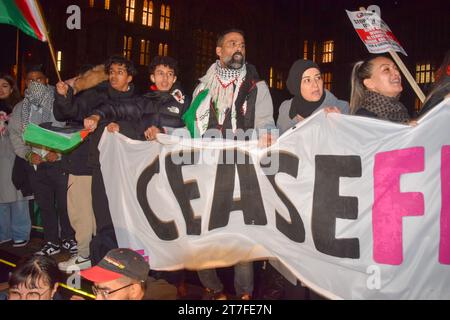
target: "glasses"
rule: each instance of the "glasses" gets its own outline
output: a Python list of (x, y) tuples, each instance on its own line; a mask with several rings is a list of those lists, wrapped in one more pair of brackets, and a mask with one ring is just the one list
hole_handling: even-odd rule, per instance
[[(28, 292), (25, 294), (23, 294), (18, 291), (10, 291), (8, 297), (9, 300), (41, 300), (42, 296), (48, 292), (51, 288), (49, 288), (43, 292), (35, 292), (37, 291)], [(25, 295), (25, 299), (24, 297)]]
[(131, 283), (129, 284), (124, 286), (120, 288), (113, 290), (112, 291), (100, 288), (96, 287), (98, 286), (93, 285), (92, 288), (93, 293), (97, 296), (97, 295), (101, 294), (104, 299), (108, 299), (109, 295), (110, 295), (123, 289), (131, 286), (135, 284), (136, 283)]

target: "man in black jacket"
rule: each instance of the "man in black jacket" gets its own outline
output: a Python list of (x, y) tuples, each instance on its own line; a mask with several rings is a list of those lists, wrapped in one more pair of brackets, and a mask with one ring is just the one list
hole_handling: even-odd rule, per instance
[[(69, 174), (68, 193), (68, 208), (71, 224), (75, 230), (79, 253), (67, 261), (59, 263), (59, 268), (65, 271), (74, 266), (83, 269), (91, 267), (91, 254), (90, 246), (93, 235), (104, 232), (113, 238), (109, 243), (117, 244), (112, 227), (112, 221), (110, 216), (107, 198), (100, 169), (97, 146), (103, 131), (99, 130), (93, 134), (79, 147), (70, 153), (66, 158), (66, 169)], [(108, 80), (100, 83), (89, 78), (85, 81), (97, 85), (81, 92), (74, 97), (72, 88), (63, 82), (58, 82), (54, 110), (55, 118), (75, 121), (81, 124), (84, 118), (92, 114), (93, 110), (105, 104), (110, 105), (125, 103), (135, 105), (137, 97), (134, 93), (132, 79), (136, 72), (132, 63), (121, 56), (113, 56), (105, 64), (105, 70), (108, 75)], [(104, 256), (105, 252), (94, 254), (100, 258)], [(93, 74), (94, 78), (99, 76)]]

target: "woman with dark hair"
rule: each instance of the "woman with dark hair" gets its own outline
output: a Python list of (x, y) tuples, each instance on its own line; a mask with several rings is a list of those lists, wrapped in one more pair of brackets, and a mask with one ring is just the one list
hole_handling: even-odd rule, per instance
[(408, 124), (411, 120), (407, 109), (399, 100), (400, 95), (403, 90), (400, 73), (396, 65), (391, 59), (381, 55), (375, 55), (363, 61), (357, 62), (353, 69), (351, 79), (351, 91), (350, 106), (352, 114), (359, 115), (381, 119), (393, 122)]
[(55, 260), (52, 257), (35, 255), (24, 259), (16, 268), (12, 273), (8, 282), (9, 286), (8, 295), (8, 300), (52, 300), (58, 287), (58, 283), (62, 280), (62, 276)]
[(431, 91), (427, 97), (422, 108), (418, 114), (418, 116), (422, 116), (424, 114), (429, 111), (442, 101), (449, 96), (450, 92), (450, 50), (448, 50), (444, 59), (441, 65), (435, 74), (435, 82)]
[(8, 121), (11, 113), (14, 107), (20, 100), (20, 95), (14, 79), (10, 75), (4, 74), (0, 74), (0, 244), (13, 240), (13, 246), (18, 247), (24, 246), (28, 243), (31, 227), (31, 222), (29, 214), (28, 199), (24, 198), (22, 192), (16, 189), (12, 180), (12, 173), (16, 156), (15, 155), (11, 142), (8, 129)]
[(321, 72), (318, 65), (312, 61), (300, 59), (295, 62), (290, 69), (287, 81), (287, 86), (290, 93), (294, 96), (292, 99), (284, 101), (281, 105), (279, 111), (279, 116), (277, 122), (277, 126), (281, 134), (318, 110), (325, 109), (329, 112), (336, 112), (346, 114), (349, 112), (349, 107), (347, 102), (336, 98), (332, 93), (324, 88), (324, 83)]

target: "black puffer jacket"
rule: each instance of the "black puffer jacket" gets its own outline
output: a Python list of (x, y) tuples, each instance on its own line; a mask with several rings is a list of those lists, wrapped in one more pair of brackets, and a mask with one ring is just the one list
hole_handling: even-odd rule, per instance
[[(112, 122), (121, 122), (124, 124), (128, 121), (127, 128), (129, 129), (134, 128), (134, 136), (138, 139), (144, 140), (144, 132), (149, 126), (157, 126), (162, 132), (164, 128), (179, 128), (185, 126), (181, 118), (183, 114), (189, 106), (189, 102), (177, 87), (170, 92), (162, 92), (153, 90), (142, 96), (141, 100), (138, 105), (118, 104), (104, 104), (92, 113), (100, 116), (102, 120), (107, 123)], [(124, 133), (121, 126), (120, 132)]]
[[(96, 109), (91, 113), (102, 116), (97, 128), (91, 136), (91, 141), (89, 147), (88, 165), (93, 168), (94, 167), (100, 167), (98, 144), (106, 126), (111, 122), (115, 122), (119, 124), (121, 133), (132, 139), (139, 139), (139, 134), (143, 130), (139, 123), (135, 124), (133, 120), (145, 106), (143, 98), (134, 93), (134, 87), (130, 84), (130, 89), (126, 92), (121, 92), (114, 90), (110, 93), (109, 98), (105, 101)], [(104, 110), (106, 113), (102, 114), (100, 110)], [(112, 117), (108, 115), (117, 115), (117, 117)]]
[[(70, 86), (66, 97), (55, 93), (55, 99), (53, 108), (53, 112), (56, 120), (61, 121), (69, 121), (73, 125), (83, 126), (83, 119), (92, 114), (93, 110), (97, 108), (110, 98), (111, 92), (116, 91), (110, 87), (108, 82), (105, 81), (92, 88), (85, 90), (74, 96), (72, 88)], [(92, 170), (87, 164), (90, 142), (91, 138), (89, 135), (88, 138), (77, 148), (68, 154), (63, 155), (62, 162), (64, 170), (68, 173), (76, 175), (92, 175)]]

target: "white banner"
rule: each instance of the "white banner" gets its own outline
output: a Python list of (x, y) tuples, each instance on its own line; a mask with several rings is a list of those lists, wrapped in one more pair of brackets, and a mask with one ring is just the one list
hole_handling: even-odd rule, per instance
[(447, 99), (413, 127), (362, 117), (319, 112), (286, 133), (270, 149), (258, 149), (255, 142), (206, 142), (162, 136), (165, 143), (133, 141), (120, 134), (104, 133), (100, 145), (102, 170), (119, 245), (139, 250), (149, 258), (152, 269), (171, 270), (182, 268), (194, 269), (229, 266), (241, 260), (276, 259), (308, 287), (329, 298), (364, 299), (450, 299), (450, 126), (450, 100)]
[(355, 30), (360, 38), (364, 43), (370, 53), (377, 54), (387, 52), (390, 50), (400, 52), (407, 56), (405, 51), (386, 23), (379, 17), (377, 13), (370, 11), (355, 11), (353, 12), (346, 10), (349, 18), (352, 23)]

